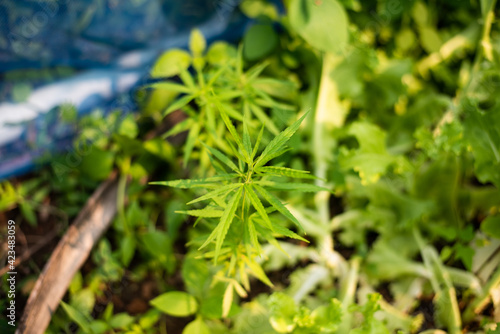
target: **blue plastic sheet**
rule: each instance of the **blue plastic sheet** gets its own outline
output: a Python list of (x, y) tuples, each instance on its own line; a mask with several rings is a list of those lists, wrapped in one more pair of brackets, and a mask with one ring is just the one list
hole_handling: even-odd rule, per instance
[(218, 39), (235, 40), (242, 35), (247, 22), (237, 9), (238, 0), (2, 0), (0, 7), (0, 179), (20, 175), (33, 169), (38, 158), (50, 152), (57, 152), (71, 147), (72, 129), (61, 123), (57, 111), (58, 106), (68, 103), (75, 105), (80, 116), (97, 108), (107, 111), (119, 108), (125, 113), (132, 111), (136, 108), (131, 92), (148, 79), (149, 70), (158, 56), (167, 49), (174, 47), (186, 48), (191, 28), (198, 27), (208, 40)]

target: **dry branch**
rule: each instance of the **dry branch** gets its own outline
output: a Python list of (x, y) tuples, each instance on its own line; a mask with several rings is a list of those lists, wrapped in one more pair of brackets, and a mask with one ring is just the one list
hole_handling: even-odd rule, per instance
[(109, 226), (117, 210), (117, 177), (115, 172), (108, 180), (99, 186), (89, 199), (83, 209), (60, 241), (39, 277), (29, 298), (16, 333), (36, 334), (45, 332), (53, 314), (57, 308), (67, 289), (74, 275), (84, 263), (94, 245)]

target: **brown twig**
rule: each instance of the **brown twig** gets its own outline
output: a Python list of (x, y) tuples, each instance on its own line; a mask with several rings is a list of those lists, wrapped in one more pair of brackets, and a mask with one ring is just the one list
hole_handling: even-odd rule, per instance
[(114, 172), (107, 181), (100, 185), (98, 189), (93, 193), (80, 213), (61, 240), (46, 264), (31, 293), (16, 333), (31, 334), (39, 334), (44, 333), (52, 317), (67, 289), (74, 275), (84, 263), (94, 245), (109, 226), (117, 210), (117, 176)]

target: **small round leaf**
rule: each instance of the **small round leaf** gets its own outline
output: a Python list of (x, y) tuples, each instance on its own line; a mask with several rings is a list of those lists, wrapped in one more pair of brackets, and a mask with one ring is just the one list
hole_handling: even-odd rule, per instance
[(183, 317), (188, 316), (194, 314), (197, 310), (198, 304), (195, 298), (189, 294), (185, 292), (177, 291), (168, 292), (161, 295), (150, 301), (150, 304), (165, 313), (174, 316)]
[(153, 67), (151, 71), (151, 77), (156, 78), (169, 77), (177, 75), (188, 68), (191, 63), (191, 57), (188, 52), (178, 49), (171, 49), (160, 56)]
[(243, 40), (243, 53), (246, 59), (252, 61), (260, 59), (269, 54), (277, 46), (278, 42), (278, 36), (271, 25), (267, 24), (257, 24), (250, 27), (246, 33)]
[(312, 46), (322, 51), (336, 53), (342, 50), (348, 42), (348, 20), (344, 8), (335, 0), (291, 0), (289, 8), (289, 17), (290, 23), (294, 30), (299, 34)]

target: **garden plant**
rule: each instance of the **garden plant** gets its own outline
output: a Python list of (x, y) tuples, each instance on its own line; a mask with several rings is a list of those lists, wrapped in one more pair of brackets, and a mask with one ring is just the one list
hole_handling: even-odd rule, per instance
[[(85, 152), (76, 168), (67, 168), (62, 158), (50, 158), (36, 176), (0, 183), (0, 210), (33, 231), (47, 223), (62, 234), (92, 192), (103, 180), (118, 172), (117, 216), (80, 271), (74, 277), (46, 333), (127, 333), (240, 334), (303, 333), (374, 334), (397, 333), (500, 333), (500, 170), (500, 30), (496, 1), (350, 0), (285, 0), (282, 7), (264, 1), (246, 0), (238, 8), (253, 21), (240, 42), (207, 41), (198, 29), (191, 30), (189, 48), (165, 50), (151, 70), (149, 80), (135, 92), (139, 113), (122, 117), (119, 111), (104, 115), (98, 110), (76, 121), (70, 106), (62, 106), (58, 113), (80, 132), (74, 146)], [(26, 260), (20, 291), (26, 299), (41, 268), (50, 254)]]

